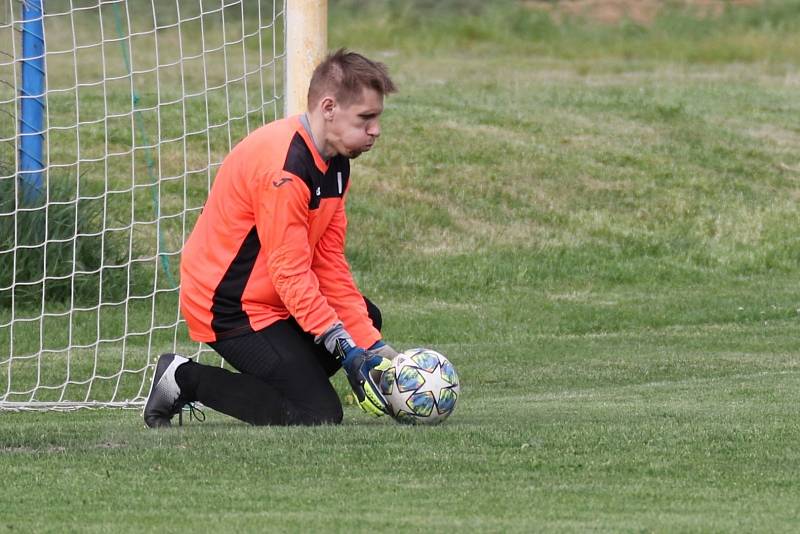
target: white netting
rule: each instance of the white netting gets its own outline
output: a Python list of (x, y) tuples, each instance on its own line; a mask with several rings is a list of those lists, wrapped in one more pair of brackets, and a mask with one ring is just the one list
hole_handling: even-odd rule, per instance
[(45, 0), (43, 24), (46, 89), (44, 100), (44, 166), (39, 193), (19, 177), (23, 2), (8, 0), (0, 13), (0, 259), (0, 409), (140, 405), (148, 391), (152, 361), (161, 352), (175, 351), (198, 356), (202, 346), (190, 342), (178, 309), (178, 266), (181, 249), (207, 196), (210, 183), (225, 154), (243, 135), (280, 115), (284, 59), (284, 0), (72, 0)]

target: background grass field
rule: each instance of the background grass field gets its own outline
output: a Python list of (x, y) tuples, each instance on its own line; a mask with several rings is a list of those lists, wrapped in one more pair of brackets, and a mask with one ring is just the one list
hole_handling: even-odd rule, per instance
[(348, 46), (388, 63), (402, 92), (388, 100), (379, 146), (355, 162), (348, 250), (359, 285), (384, 310), (386, 339), (402, 349), (421, 344), (438, 348), (456, 363), (464, 392), (453, 419), (437, 428), (406, 428), (346, 408), (344, 426), (316, 428), (253, 428), (211, 413), (207, 421), (164, 432), (146, 431), (135, 410), (0, 414), (0, 531), (322, 531), (461, 528), (471, 531), (796, 531), (800, 525), (799, 343), (800, 276), (800, 100), (800, 3), (786, 0), (703, 19), (679, 9), (665, 11), (649, 26), (623, 21), (612, 27), (573, 17), (555, 23), (548, 12), (515, 3), (447, 2), (333, 2), (330, 47)]

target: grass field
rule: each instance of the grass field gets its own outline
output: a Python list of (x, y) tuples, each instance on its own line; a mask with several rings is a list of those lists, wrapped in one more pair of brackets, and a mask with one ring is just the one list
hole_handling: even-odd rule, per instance
[(382, 138), (375, 150), (354, 162), (348, 250), (359, 285), (384, 311), (386, 340), (400, 348), (428, 345), (446, 353), (459, 369), (464, 392), (453, 417), (439, 428), (411, 428), (369, 418), (349, 405), (342, 427), (256, 429), (209, 412), (207, 421), (164, 432), (146, 431), (136, 410), (103, 410), (62, 413), (0, 413), (0, 532), (93, 531), (326, 531), (448, 528), (482, 532), (587, 531), (793, 532), (800, 528), (800, 341), (800, 207), (800, 75), (800, 2), (786, 0), (705, 20), (670, 11), (646, 27), (626, 22), (610, 27), (573, 19), (557, 25), (538, 10), (472, 3), (457, 16), (450, 0), (405, 8), (403, 2), (338, 2), (332, 4), (330, 46), (349, 46), (387, 62), (402, 92), (387, 101)]

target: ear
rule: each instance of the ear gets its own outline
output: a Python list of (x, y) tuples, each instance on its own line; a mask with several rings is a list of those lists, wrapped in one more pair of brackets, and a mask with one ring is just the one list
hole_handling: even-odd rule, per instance
[(326, 96), (321, 99), (319, 104), (319, 108), (321, 111), (324, 118), (329, 121), (333, 119), (333, 116), (337, 106), (336, 98), (332, 96)]

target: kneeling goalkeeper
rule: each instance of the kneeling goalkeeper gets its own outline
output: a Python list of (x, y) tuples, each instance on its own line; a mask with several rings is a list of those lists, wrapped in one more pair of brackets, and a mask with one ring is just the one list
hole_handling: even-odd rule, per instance
[(342, 421), (342, 405), (329, 379), (340, 367), (344, 368), (360, 407), (376, 416), (386, 412), (385, 402), (370, 375), (385, 368), (397, 353), (382, 341), (380, 310), (358, 291), (344, 255), (346, 227), (345, 200), (350, 185), (350, 160), (369, 150), (379, 136), (384, 96), (396, 90), (384, 65), (341, 49), (327, 57), (313, 72), (308, 94), (308, 113), (271, 122), (250, 134), (229, 153), (220, 168), (202, 212), (182, 252), (180, 303), (192, 339), (208, 344), (239, 372), (200, 364), (173, 353), (160, 356), (143, 415), (147, 427), (166, 427), (186, 403), (198, 401), (213, 409), (255, 425), (295, 425), (336, 424)]

